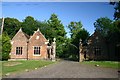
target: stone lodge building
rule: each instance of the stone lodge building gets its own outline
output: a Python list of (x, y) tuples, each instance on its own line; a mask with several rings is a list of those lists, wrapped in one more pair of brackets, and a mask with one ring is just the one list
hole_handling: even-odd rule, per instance
[(11, 44), (12, 46), (10, 56), (10, 60), (22, 59), (25, 60), (33, 60), (46, 59), (50, 59), (55, 60), (55, 56), (56, 52), (55, 49), (56, 51), (56, 44), (55, 39), (54, 37), (54, 42), (51, 42), (53, 43), (49, 46), (48, 47), (49, 41), (49, 39), (48, 41), (40, 31), (39, 29), (36, 31), (34, 33), (31, 37), (24, 33), (21, 28), (19, 30), (13, 38), (12, 37)]
[(87, 42), (82, 43), (82, 40), (80, 40), (79, 47), (79, 60), (80, 62), (86, 60), (118, 60), (116, 61), (120, 60), (120, 46), (119, 44), (120, 42), (117, 42), (117, 39), (120, 37), (111, 36), (111, 37), (113, 40), (113, 42), (109, 42), (103, 37), (99, 31), (95, 31), (86, 41)]

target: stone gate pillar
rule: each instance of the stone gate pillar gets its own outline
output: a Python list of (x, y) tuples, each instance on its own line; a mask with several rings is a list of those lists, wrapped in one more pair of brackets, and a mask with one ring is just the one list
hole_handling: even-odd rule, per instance
[(82, 62), (83, 60), (82, 47), (82, 40), (80, 38), (79, 49), (79, 62)]
[(56, 59), (56, 38), (54, 38), (52, 44), (52, 55), (53, 53), (52, 61), (55, 61)]

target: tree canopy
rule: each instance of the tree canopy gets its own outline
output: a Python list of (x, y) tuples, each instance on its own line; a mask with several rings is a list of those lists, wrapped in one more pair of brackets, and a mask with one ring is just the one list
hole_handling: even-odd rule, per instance
[(24, 32), (28, 34), (28, 35), (32, 35), (36, 29), (37, 27), (37, 23), (35, 19), (31, 16), (27, 16), (23, 21), (21, 26), (22, 26)]
[(13, 36), (14, 36), (21, 26), (21, 22), (18, 20), (14, 18), (11, 18), (7, 17), (6, 19), (5, 17), (4, 24), (3, 32), (7, 32), (7, 33), (11, 39)]
[(106, 17), (100, 17), (102, 18), (98, 18), (94, 23), (94, 25), (95, 29), (100, 31), (104, 37), (107, 36), (109, 31), (112, 30), (113, 27), (112, 26), (113, 21)]
[(57, 42), (57, 49), (56, 47), (57, 51), (57, 55), (60, 56), (64, 55), (61, 53), (63, 53), (63, 49), (62, 48), (65, 38), (66, 33), (63, 25), (60, 20), (59, 20), (57, 15), (53, 13), (47, 22), (48, 22), (48, 27), (49, 25), (50, 29), (51, 32), (49, 33), (53, 34), (48, 36), (50, 36), (50, 40), (51, 40), (55, 37), (57, 41), (56, 44)]

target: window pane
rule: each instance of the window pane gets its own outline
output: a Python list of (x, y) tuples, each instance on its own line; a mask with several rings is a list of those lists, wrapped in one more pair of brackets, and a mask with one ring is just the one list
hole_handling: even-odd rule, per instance
[(40, 47), (34, 47), (34, 54), (36, 55), (40, 55)]
[(16, 55), (22, 55), (22, 47), (16, 47)]

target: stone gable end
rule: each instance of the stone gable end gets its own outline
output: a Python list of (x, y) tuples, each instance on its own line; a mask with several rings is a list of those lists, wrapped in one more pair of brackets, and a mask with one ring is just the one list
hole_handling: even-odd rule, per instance
[[(33, 36), (31, 36), (30, 40), (29, 38), (28, 49), (28, 59), (46, 59), (47, 57), (47, 44), (44, 43), (48, 41), (47, 40), (39, 30), (38, 30), (34, 32)], [(40, 55), (35, 55), (34, 52), (34, 47), (40, 47)]]
[[(15, 58), (22, 59), (26, 59), (27, 57), (27, 45), (28, 39), (25, 35), (25, 33), (23, 33), (21, 29), (16, 33), (16, 34), (11, 41), (12, 46), (10, 56), (11, 59), (17, 59)], [(16, 47), (22, 47), (22, 55), (16, 55)]]

